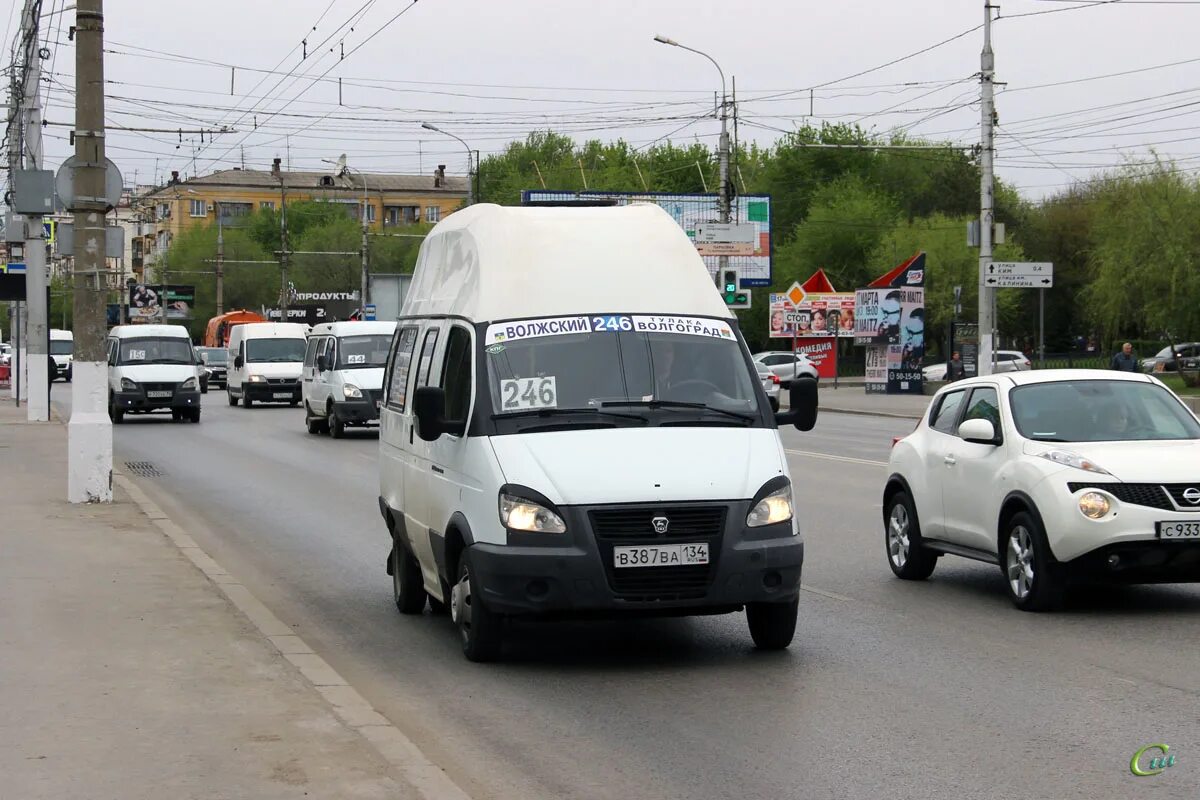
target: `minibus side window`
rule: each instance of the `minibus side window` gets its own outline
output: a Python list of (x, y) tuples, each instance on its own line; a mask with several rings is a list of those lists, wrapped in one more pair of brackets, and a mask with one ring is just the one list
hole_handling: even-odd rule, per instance
[(465, 328), (455, 326), (450, 329), (446, 347), (441, 383), (446, 395), (446, 420), (465, 423), (468, 414), (471, 395), (472, 374), (471, 369), (471, 335)]
[(435, 327), (431, 327), (426, 333), (423, 341), (420, 359), (418, 367), (419, 371), (419, 381), (416, 385), (419, 387), (428, 385), (431, 373), (433, 361), (433, 357), (438, 339), (439, 329)]
[(398, 329), (390, 361), (390, 370), (386, 380), (387, 394), (385, 403), (390, 407), (400, 412), (404, 412), (407, 391), (409, 370), (417, 336), (417, 327), (409, 326)]
[(313, 368), (315, 364), (317, 348), (321, 340), (320, 337), (313, 337), (309, 339), (304, 362), (304, 367), (309, 369)]

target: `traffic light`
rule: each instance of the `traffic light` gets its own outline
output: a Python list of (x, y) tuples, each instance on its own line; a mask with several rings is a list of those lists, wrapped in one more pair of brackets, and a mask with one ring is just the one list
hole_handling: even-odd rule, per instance
[(722, 297), (728, 307), (734, 309), (745, 309), (751, 307), (751, 294), (749, 290), (741, 288), (737, 269), (726, 269), (720, 271)]

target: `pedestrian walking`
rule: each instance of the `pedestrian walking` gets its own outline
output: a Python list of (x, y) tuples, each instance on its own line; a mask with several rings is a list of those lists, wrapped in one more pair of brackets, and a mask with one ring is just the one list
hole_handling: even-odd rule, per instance
[(1112, 359), (1110, 366), (1113, 370), (1129, 372), (1139, 372), (1137, 361), (1133, 355), (1131, 343), (1127, 342), (1123, 344), (1121, 351), (1115, 354)]
[(947, 365), (946, 379), (950, 382), (956, 381), (965, 377), (965, 367), (963, 363), (959, 352), (955, 351)]

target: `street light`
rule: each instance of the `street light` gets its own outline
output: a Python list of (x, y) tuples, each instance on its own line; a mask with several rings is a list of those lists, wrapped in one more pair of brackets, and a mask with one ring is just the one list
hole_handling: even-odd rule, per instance
[(478, 155), (478, 151), (473, 151), (470, 147), (464, 140), (457, 136), (441, 129), (427, 122), (422, 122), (422, 128), (448, 136), (460, 142), (466, 148), (468, 155), (468, 173), (469, 188), (471, 185), (471, 164), (472, 154), (474, 154), (475, 162), (474, 189), (469, 193), (468, 200), (468, 204), (479, 201), (478, 178), (479, 180)]
[(347, 173), (354, 172), (358, 174), (363, 184), (363, 200), (361, 216), (362, 231), (361, 256), (360, 314), (362, 318), (366, 319), (366, 306), (369, 300), (368, 225), (368, 188), (365, 174), (360, 170), (349, 167), (346, 162), (346, 155), (342, 154), (337, 160), (321, 159), (325, 163), (331, 164), (339, 168), (338, 177), (345, 177)]
[[(728, 108), (724, 73), (717, 61), (705, 52), (683, 45), (674, 40), (657, 34), (653, 41), (663, 44), (679, 48), (702, 56), (711, 62), (721, 77), (721, 95), (720, 112), (721, 130), (719, 144), (719, 163), (720, 181), (719, 210), (722, 223), (730, 223), (731, 217), (729, 183), (729, 142), (727, 128), (727, 112)], [(720, 256), (718, 275), (724, 271), (728, 263), (728, 256)]]

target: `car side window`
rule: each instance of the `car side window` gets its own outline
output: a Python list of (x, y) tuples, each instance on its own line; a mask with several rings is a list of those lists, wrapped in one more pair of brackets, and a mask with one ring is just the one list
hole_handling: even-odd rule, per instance
[(417, 369), (418, 381), (416, 387), (428, 386), (433, 363), (433, 358), (436, 348), (440, 329), (431, 326), (426, 332), (423, 340)]
[(1001, 425), (998, 396), (996, 389), (989, 387), (978, 387), (973, 390), (963, 418), (962, 422), (973, 419), (985, 419), (991, 422), (998, 435), (1001, 431)]
[(959, 410), (965, 396), (965, 391), (959, 390), (944, 394), (940, 400), (930, 419), (930, 427), (944, 433), (953, 433)]
[(310, 369), (314, 367), (316, 359), (317, 350), (320, 343), (320, 337), (312, 337), (308, 340), (304, 362), (304, 367)]
[(470, 405), (472, 382), (472, 367), (471, 336), (468, 330), (459, 326), (453, 326), (449, 332), (446, 347), (441, 379), (441, 384), (446, 394), (446, 419), (453, 421), (466, 421)]
[(399, 329), (395, 337), (386, 385), (387, 389), (386, 404), (397, 411), (403, 412), (405, 408), (410, 362), (411, 362), (417, 336), (417, 327), (407, 326)]

